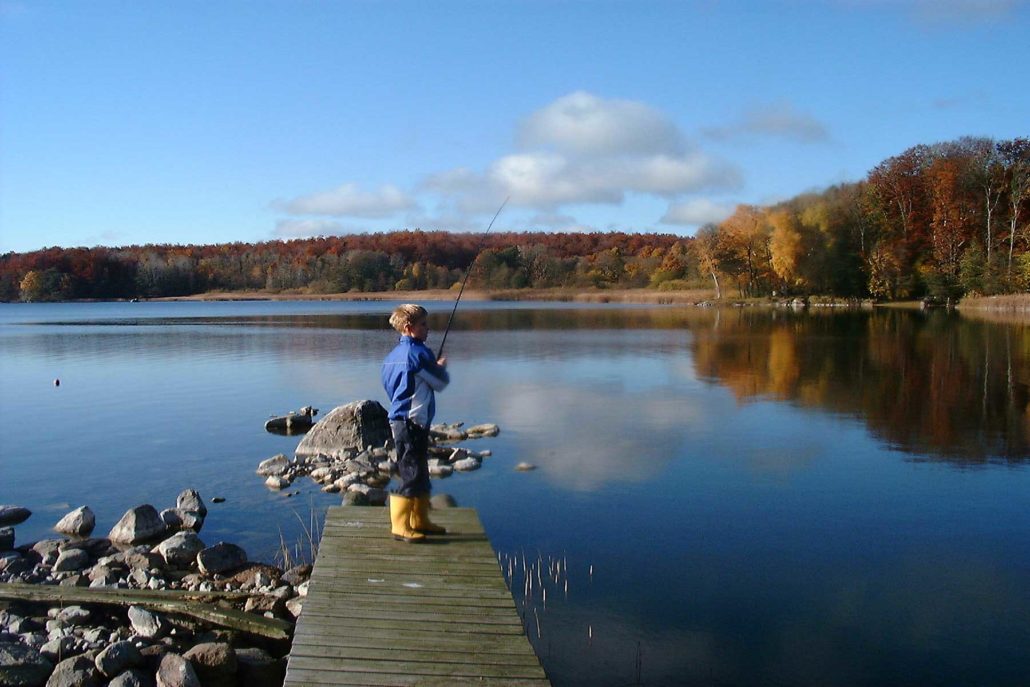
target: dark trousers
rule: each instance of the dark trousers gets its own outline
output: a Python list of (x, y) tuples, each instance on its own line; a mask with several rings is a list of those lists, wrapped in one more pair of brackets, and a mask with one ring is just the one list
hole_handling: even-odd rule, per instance
[(397, 454), (397, 471), (401, 481), (397, 494), (406, 497), (416, 497), (428, 495), (431, 489), (428, 466), (429, 429), (407, 420), (396, 420), (390, 422)]

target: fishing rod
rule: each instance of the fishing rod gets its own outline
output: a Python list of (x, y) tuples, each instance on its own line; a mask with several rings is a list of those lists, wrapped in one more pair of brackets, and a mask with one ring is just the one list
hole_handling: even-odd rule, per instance
[(475, 262), (495, 221), (511, 197), (508, 195), (498, 209), (489, 224), (486, 230), (482, 236), (471, 261), (466, 269), (465, 274), (448, 320), (437, 354), (437, 359), (443, 357), (443, 353), (448, 333), (451, 327), (458, 305), (471, 272), (471, 269)]

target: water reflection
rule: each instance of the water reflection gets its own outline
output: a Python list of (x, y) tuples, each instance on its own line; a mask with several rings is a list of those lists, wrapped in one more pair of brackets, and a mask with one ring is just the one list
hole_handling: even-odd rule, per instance
[(730, 389), (741, 402), (766, 398), (861, 418), (872, 432), (896, 448), (929, 459), (972, 465), (993, 460), (1022, 462), (1028, 459), (1028, 424), (1030, 420), (1030, 327), (1014, 324), (998, 325), (937, 312), (928, 315), (893, 311), (864, 312), (823, 315), (737, 311), (722, 314), (717, 325), (695, 329), (692, 349), (698, 374)]

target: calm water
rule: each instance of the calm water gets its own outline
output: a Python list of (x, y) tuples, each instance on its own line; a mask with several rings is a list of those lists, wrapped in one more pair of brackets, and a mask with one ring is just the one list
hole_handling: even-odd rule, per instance
[[(555, 685), (965, 685), (1016, 685), (1030, 682), (1030, 329), (908, 312), (805, 313), (469, 304), (446, 346), (454, 383), (439, 399), (438, 421), (498, 422), (502, 435), (469, 444), (495, 452), (480, 471), (437, 481), (435, 489), (477, 509), (499, 553), (549, 564), (528, 601), (521, 576), (512, 583), (532, 638)], [(267, 491), (253, 471), (259, 460), (294, 449), (299, 438), (264, 433), (265, 418), (310, 404), (323, 410), (363, 397), (382, 400), (378, 364), (395, 339), (384, 322), (390, 303), (143, 303), (139, 304), (0, 305), (0, 502), (26, 505), (36, 514), (16, 531), (20, 543), (50, 535), (49, 527), (70, 508), (88, 503), (104, 533), (126, 509), (146, 501), (167, 508), (182, 488), (197, 487), (212, 508), (201, 537), (238, 541), (257, 559), (272, 559), (280, 542), (300, 540), (311, 513), (339, 501), (304, 480), (293, 498)], [(442, 330), (449, 304), (439, 304), (430, 325)], [(537, 463), (536, 472), (514, 473), (518, 461)]]

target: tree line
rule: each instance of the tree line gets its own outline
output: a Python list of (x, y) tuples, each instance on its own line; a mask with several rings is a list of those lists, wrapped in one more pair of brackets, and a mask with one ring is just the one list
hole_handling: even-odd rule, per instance
[(820, 295), (891, 300), (927, 296), (942, 299), (1030, 290), (1030, 140), (965, 137), (955, 141), (915, 146), (878, 164), (863, 181), (838, 185), (770, 206), (741, 205), (724, 222), (703, 226), (693, 238), (654, 233), (595, 232), (587, 233), (510, 232), (487, 235), (411, 230), (248, 244), (131, 246), (115, 248), (55, 248), (0, 255), (0, 301), (29, 301), (187, 296), (212, 290), (329, 293), (451, 288), (459, 282), (467, 266), (474, 261), (469, 286), (496, 289), (547, 288), (714, 288), (717, 296)]

